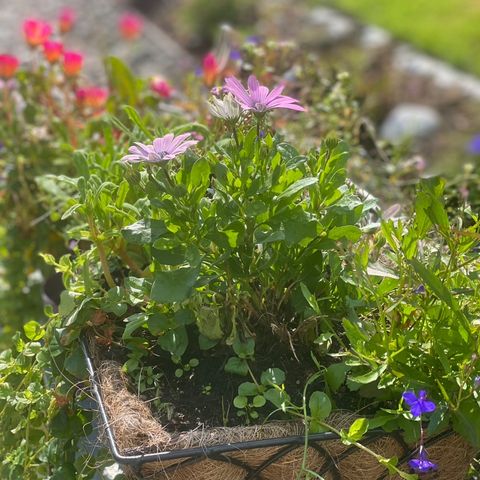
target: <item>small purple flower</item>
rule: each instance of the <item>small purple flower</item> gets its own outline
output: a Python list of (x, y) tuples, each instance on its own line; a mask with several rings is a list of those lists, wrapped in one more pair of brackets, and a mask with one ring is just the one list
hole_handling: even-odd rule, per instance
[(170, 133), (154, 140), (152, 145), (147, 145), (137, 142), (129, 148), (129, 154), (124, 156), (120, 161), (133, 163), (140, 162), (146, 162), (155, 163), (170, 160), (183, 153), (190, 147), (198, 143), (197, 140), (186, 140), (190, 137), (191, 133), (186, 133), (175, 137), (174, 135)]
[(260, 43), (261, 39), (258, 35), (251, 35), (246, 38), (246, 43), (251, 43), (249, 44), (257, 45)]
[(225, 81), (225, 90), (233, 95), (235, 99), (244, 110), (250, 110), (258, 114), (262, 114), (270, 110), (278, 108), (282, 108), (305, 112), (305, 108), (299, 105), (297, 100), (291, 97), (281, 94), (284, 88), (284, 85), (277, 86), (270, 91), (266, 86), (260, 85), (257, 79), (253, 74), (248, 79), (248, 90), (244, 88), (238, 79), (234, 77), (228, 77)]
[(480, 155), (480, 134), (473, 137), (468, 144), (467, 148), (468, 152), (474, 155)]
[(413, 391), (404, 392), (402, 396), (404, 400), (410, 408), (411, 413), (415, 417), (420, 417), (424, 413), (429, 413), (435, 411), (436, 407), (435, 403), (426, 399), (427, 395), (425, 390), (419, 390), (418, 398)]
[(478, 376), (475, 376), (473, 384), (474, 384), (474, 388), (476, 389), (480, 389), (480, 375), (476, 375)]
[(431, 471), (436, 470), (438, 466), (433, 462), (430, 461), (424, 448), (422, 444), (422, 446), (420, 446), (418, 458), (413, 459), (408, 462), (409, 465), (414, 471), (422, 473)]
[(422, 284), (420, 284), (414, 291), (414, 293), (419, 294), (425, 294), (426, 292), (425, 286)]
[(239, 61), (242, 59), (242, 55), (240, 51), (236, 49), (232, 49), (229, 56), (232, 61)]

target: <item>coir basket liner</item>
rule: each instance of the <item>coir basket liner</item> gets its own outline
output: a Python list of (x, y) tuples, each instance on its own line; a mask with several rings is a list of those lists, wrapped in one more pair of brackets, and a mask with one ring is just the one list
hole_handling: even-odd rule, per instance
[[(115, 460), (121, 464), (128, 479), (172, 480), (296, 480), (302, 464), (305, 446), (304, 428), (302, 422), (271, 422), (257, 426), (198, 429), (178, 434), (169, 434), (154, 417), (147, 404), (130, 392), (128, 381), (117, 362), (100, 360), (95, 354), (95, 363), (91, 359), (86, 342), (84, 348), (94, 393), (98, 402), (106, 437)], [(332, 433), (309, 435), (307, 454), (307, 467), (327, 480), (376, 480), (401, 478), (391, 474), (370, 455), (354, 446), (346, 446)], [(440, 480), (464, 480), (474, 453), (472, 447), (461, 437), (450, 430), (426, 441), (430, 460), (438, 464), (438, 470), (421, 477)], [(383, 432), (376, 432), (361, 441), (374, 451), (388, 458), (395, 456), (400, 459), (399, 465), (408, 472), (407, 462), (415, 454), (415, 446), (407, 445), (399, 434), (387, 434)], [(330, 416), (329, 422), (339, 428), (347, 428), (357, 418), (353, 414), (341, 412)]]

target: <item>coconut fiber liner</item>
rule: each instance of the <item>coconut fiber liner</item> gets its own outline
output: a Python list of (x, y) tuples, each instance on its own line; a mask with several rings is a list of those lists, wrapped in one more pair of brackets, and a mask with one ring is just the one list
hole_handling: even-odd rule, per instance
[[(130, 391), (129, 383), (118, 362), (111, 361), (101, 361), (97, 363), (96, 379), (116, 445), (121, 455), (153, 453), (265, 439), (304, 436), (304, 427), (301, 422), (289, 421), (282, 422), (276, 421), (254, 426), (197, 429), (183, 433), (171, 434), (155, 419), (148, 405)], [(298, 442), (288, 445), (270, 446), (206, 456), (149, 462), (133, 467), (129, 465), (122, 466), (127, 478), (159, 480), (297, 480), (304, 454), (304, 445)], [(353, 446), (346, 446), (338, 440), (309, 442), (307, 453), (307, 467), (327, 480), (363, 480), (400, 479), (398, 475), (391, 475), (369, 454)], [(438, 464), (438, 471), (420, 477), (428, 479), (449, 480), (464, 480), (475, 451), (460, 435), (449, 432), (427, 440), (426, 444), (430, 460)], [(400, 459), (399, 465), (408, 472), (407, 462), (415, 454), (413, 446), (406, 445), (401, 436), (381, 433), (361, 441), (372, 450), (388, 458), (396, 456)], [(337, 412), (327, 420), (338, 428), (347, 428), (358, 417), (351, 413)]]

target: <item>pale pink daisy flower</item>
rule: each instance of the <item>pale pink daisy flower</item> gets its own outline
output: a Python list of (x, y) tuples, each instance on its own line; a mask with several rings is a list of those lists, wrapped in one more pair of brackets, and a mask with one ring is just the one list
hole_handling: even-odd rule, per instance
[(123, 157), (120, 161), (133, 163), (142, 162), (146, 162), (155, 163), (170, 160), (185, 152), (190, 147), (199, 142), (196, 140), (188, 140), (191, 134), (192, 133), (187, 133), (176, 136), (170, 133), (154, 140), (152, 145), (147, 145), (137, 142), (129, 148), (129, 154)]
[(248, 90), (244, 88), (240, 81), (234, 77), (228, 77), (225, 81), (225, 90), (231, 93), (239, 104), (244, 110), (250, 110), (258, 114), (262, 114), (273, 109), (282, 108), (299, 111), (305, 111), (306, 109), (298, 104), (298, 100), (282, 94), (285, 85), (279, 85), (275, 87), (270, 91), (266, 86), (261, 86), (254, 74), (248, 77)]

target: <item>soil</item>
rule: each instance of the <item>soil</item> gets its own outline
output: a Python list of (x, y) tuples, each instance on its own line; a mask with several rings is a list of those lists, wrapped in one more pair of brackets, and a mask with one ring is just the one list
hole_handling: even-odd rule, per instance
[[(228, 359), (233, 353), (230, 347), (221, 348), (215, 347), (214, 352), (198, 350), (189, 352), (185, 359), (194, 358), (199, 359), (199, 365), (179, 378), (175, 377), (175, 371), (178, 367), (163, 353), (160, 357), (163, 372), (161, 397), (162, 407), (154, 412), (160, 422), (170, 431), (186, 431), (200, 427), (209, 427), (245, 425), (246, 421), (245, 416), (237, 416), (237, 409), (232, 405), (240, 383), (253, 381), (249, 376), (245, 377), (226, 373), (224, 367)], [(283, 369), (287, 378), (285, 386), (294, 403), (301, 405), (301, 391), (306, 381), (315, 371), (312, 361), (304, 355), (296, 359), (292, 351), (276, 342), (272, 342), (268, 348), (257, 347), (255, 361), (250, 363), (254, 376), (259, 380), (263, 370), (273, 367)], [(262, 409), (256, 409), (260, 416), (254, 423), (261, 423), (272, 412), (272, 405), (267, 404)], [(269, 418), (274, 419), (288, 418), (280, 412)]]
[[(169, 354), (158, 347), (153, 350), (151, 356), (144, 360), (144, 367), (153, 366), (157, 372), (161, 371), (160, 390), (152, 389), (145, 392), (141, 397), (149, 403), (156, 418), (170, 432), (181, 432), (203, 427), (235, 426), (248, 424), (248, 419), (237, 415), (238, 409), (232, 405), (240, 383), (253, 381), (250, 376), (245, 377), (226, 373), (224, 367), (229, 358), (235, 354), (230, 346), (218, 347), (205, 351), (191, 347), (197, 344), (194, 332), (191, 332), (188, 351), (182, 359), (182, 363), (186, 363), (193, 358), (200, 360), (198, 366), (183, 374), (179, 379), (175, 375), (175, 371), (181, 366), (173, 363)], [(259, 380), (262, 372), (269, 368), (278, 368), (284, 371), (286, 375), (285, 388), (294, 404), (301, 405), (303, 388), (307, 379), (317, 372), (309, 353), (296, 350), (294, 355), (289, 346), (270, 336), (268, 345), (257, 344), (255, 360), (248, 362), (255, 378)], [(109, 347), (102, 350), (103, 359), (115, 360), (123, 364), (128, 359), (126, 348), (119, 348), (121, 341), (108, 341)], [(260, 417), (251, 423), (261, 423), (266, 419), (286, 419), (291, 418), (280, 412), (270, 415), (274, 407), (268, 403), (262, 408), (256, 409)], [(312, 383), (312, 390), (325, 390), (321, 381)], [(155, 339), (151, 339), (151, 344), (155, 344)]]

